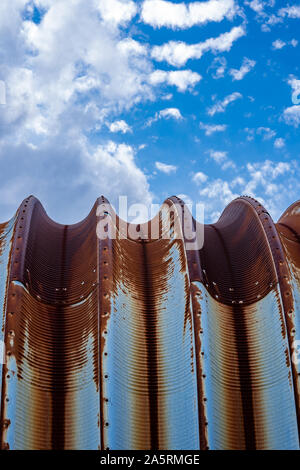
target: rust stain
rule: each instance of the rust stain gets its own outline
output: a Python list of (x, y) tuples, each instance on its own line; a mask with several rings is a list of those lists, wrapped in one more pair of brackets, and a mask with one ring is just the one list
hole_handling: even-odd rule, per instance
[[(0, 225), (0, 299), (2, 307), (2, 334), (5, 345), (5, 363), (1, 369), (1, 449), (294, 449), (299, 448), (299, 416), (300, 402), (299, 365), (292, 359), (297, 352), (293, 342), (300, 339), (300, 202), (293, 204), (275, 225), (267, 211), (254, 199), (244, 196), (233, 201), (224, 211), (217, 223), (204, 226), (204, 246), (190, 251), (179, 209), (185, 205), (176, 197), (167, 199), (156, 217), (158, 231), (154, 234), (152, 221), (133, 227), (138, 236), (123, 236), (129, 225), (118, 217), (104, 197), (99, 198), (87, 218), (80, 223), (68, 226), (58, 224), (49, 219), (39, 201), (32, 196), (23, 201), (13, 221)], [(106, 223), (107, 239), (97, 239), (96, 228), (99, 223)], [(166, 236), (170, 228), (173, 237)]]
[[(289, 360), (294, 356), (299, 357), (299, 352), (297, 356), (297, 349), (294, 342), (300, 340), (300, 202), (298, 201), (290, 206), (281, 217), (276, 225), (277, 232), (280, 238), (282, 248), (281, 252), (282, 264), (284, 270), (281, 276), (281, 289), (286, 320), (289, 342)], [(291, 360), (293, 385), (294, 383), (295, 398), (298, 420), (298, 426), (300, 429), (300, 361)]]

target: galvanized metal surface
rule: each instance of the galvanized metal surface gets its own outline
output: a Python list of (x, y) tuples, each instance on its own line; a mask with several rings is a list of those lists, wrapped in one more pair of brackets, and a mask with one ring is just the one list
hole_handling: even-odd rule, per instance
[[(204, 227), (204, 245), (198, 250), (188, 250), (176, 204), (183, 205), (176, 197), (168, 199), (158, 217), (159, 239), (149, 237), (149, 224), (138, 225), (139, 239), (124, 238), (122, 230), (127, 225), (119, 219), (105, 198), (100, 197), (84, 222), (69, 226), (59, 225), (49, 219), (38, 200), (31, 196), (22, 203), (14, 220), (0, 226), (0, 304), (2, 312), (1, 338), (5, 343), (4, 363), (1, 373), (1, 449), (299, 449), (299, 369), (296, 340), (300, 339), (300, 202), (296, 203), (287, 210), (276, 225), (262, 206), (252, 198), (240, 197), (226, 208), (218, 222)], [(117, 233), (115, 238), (97, 239), (96, 225), (104, 219), (108, 222), (109, 233)], [(172, 239), (164, 238), (171, 219)]]

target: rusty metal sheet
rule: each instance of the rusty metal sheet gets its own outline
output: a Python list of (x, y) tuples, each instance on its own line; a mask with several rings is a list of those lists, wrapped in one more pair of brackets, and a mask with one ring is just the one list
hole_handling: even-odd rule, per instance
[[(123, 236), (127, 223), (120, 220), (106, 199), (99, 197), (87, 218), (76, 225), (60, 225), (49, 219), (39, 201), (32, 196), (23, 201), (14, 219), (0, 226), (0, 303), (2, 314), (1, 339), (5, 342), (4, 362), (1, 372), (1, 449), (299, 449), (299, 369), (296, 340), (300, 339), (300, 204), (296, 203), (287, 210), (276, 225), (262, 205), (250, 197), (241, 197), (229, 204), (216, 224), (203, 226), (204, 244), (192, 251), (185, 235), (178, 207), (183, 207), (183, 202), (174, 197), (167, 200), (157, 216), (158, 234), (150, 233), (150, 222), (135, 227), (138, 238)], [(107, 238), (97, 238), (97, 226), (102, 220), (108, 224)], [(172, 238), (164, 237), (170, 227)]]
[(298, 424), (300, 421), (300, 247), (300, 202), (298, 201), (287, 209), (277, 223), (276, 227), (280, 236), (281, 242), (284, 250), (283, 257), (287, 266), (287, 272), (283, 279), (285, 283), (283, 287), (283, 297), (285, 301), (286, 318), (289, 338), (291, 356), (295, 358), (292, 362), (293, 373), (295, 392), (296, 406), (298, 414)]
[(1, 403), (2, 385), (2, 371), (3, 365), (6, 360), (5, 354), (4, 339), (6, 320), (6, 313), (7, 287), (9, 276), (9, 268), (10, 270), (9, 261), (12, 244), (12, 241), (16, 218), (14, 217), (11, 221), (0, 225), (0, 305), (1, 319), (0, 342), (0, 401)]

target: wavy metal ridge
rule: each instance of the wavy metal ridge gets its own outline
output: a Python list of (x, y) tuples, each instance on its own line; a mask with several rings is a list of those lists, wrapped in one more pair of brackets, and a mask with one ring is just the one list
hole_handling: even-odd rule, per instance
[[(5, 345), (0, 374), (1, 419), (0, 440), (3, 449), (299, 449), (300, 374), (296, 340), (300, 340), (300, 201), (293, 204), (275, 224), (266, 210), (253, 198), (241, 197), (229, 204), (216, 224), (204, 226), (204, 246), (196, 251), (188, 250), (184, 237), (168, 239), (162, 237), (170, 212), (174, 234), (182, 231), (176, 207), (181, 201), (174, 197), (168, 199), (159, 215), (160, 238), (125, 239), (118, 230), (116, 239), (97, 239), (96, 227), (103, 214), (112, 215), (113, 211), (104, 197), (99, 198), (86, 219), (75, 225), (60, 225), (49, 219), (39, 201), (31, 195), (21, 205), (15, 217), (7, 223), (0, 225), (0, 305), (2, 316), (0, 339)], [(143, 232), (146, 224), (138, 228)]]

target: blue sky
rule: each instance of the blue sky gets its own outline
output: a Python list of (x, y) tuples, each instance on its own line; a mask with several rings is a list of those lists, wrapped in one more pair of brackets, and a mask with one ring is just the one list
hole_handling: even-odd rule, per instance
[(86, 216), (98, 195), (105, 194), (116, 206), (118, 195), (128, 195), (129, 202), (162, 203), (166, 197), (175, 194), (194, 203), (205, 203), (205, 222), (215, 221), (228, 203), (240, 194), (247, 194), (260, 199), (276, 220), (292, 201), (299, 199), (300, 179), (299, 163), (300, 89), (299, 49), (300, 3), (289, 1), (260, 1), (208, 0), (204, 2), (149, 0), (140, 1), (126, 0), (2, 0), (0, 6), (0, 80), (5, 86), (5, 98), (0, 106), (0, 220), (4, 221), (11, 217), (23, 198), (32, 193), (39, 198), (52, 218), (62, 223), (73, 223)]

